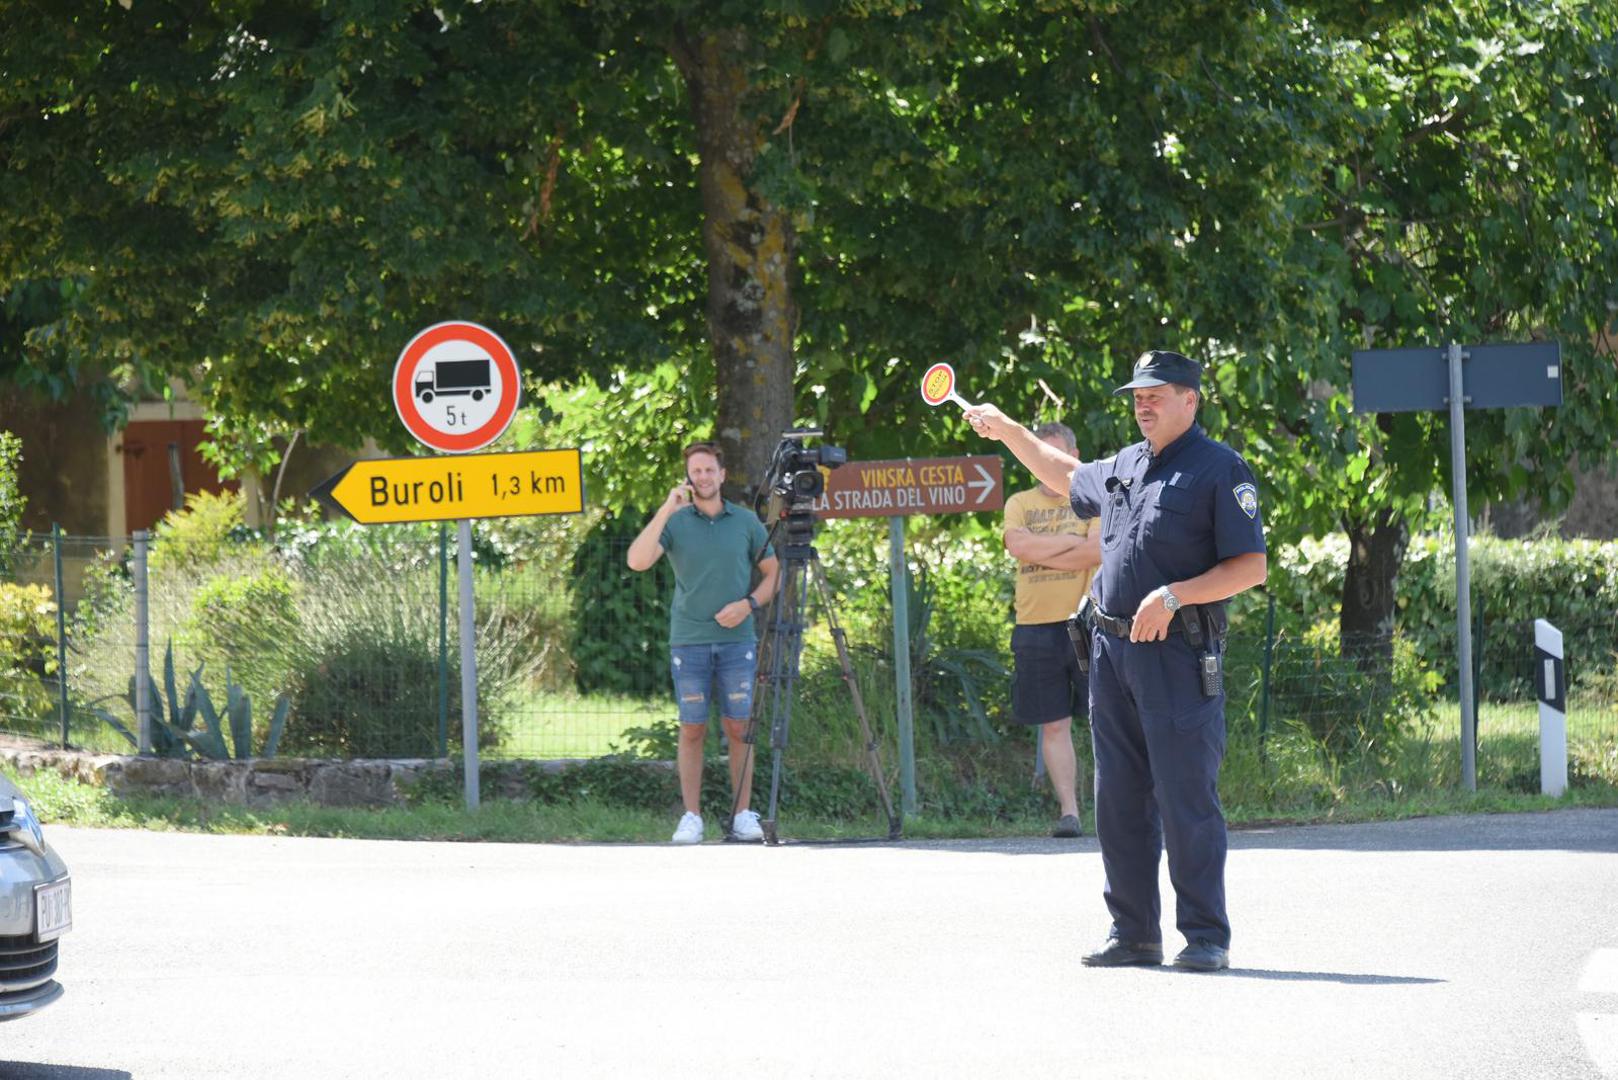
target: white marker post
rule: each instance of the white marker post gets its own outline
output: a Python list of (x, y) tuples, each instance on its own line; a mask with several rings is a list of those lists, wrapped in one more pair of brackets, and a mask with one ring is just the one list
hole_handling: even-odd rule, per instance
[(1534, 625), (1535, 647), (1535, 682), (1539, 703), (1541, 786), (1543, 794), (1559, 797), (1565, 793), (1567, 786), (1566, 685), (1563, 633), (1544, 619), (1536, 619)]

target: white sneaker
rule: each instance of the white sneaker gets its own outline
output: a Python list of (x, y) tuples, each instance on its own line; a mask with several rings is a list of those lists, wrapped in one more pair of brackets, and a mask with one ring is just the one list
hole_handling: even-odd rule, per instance
[(681, 819), (671, 839), (673, 844), (697, 844), (702, 841), (704, 833), (703, 819), (698, 814), (686, 812)]
[(764, 835), (758, 814), (754, 811), (748, 809), (738, 812), (732, 819), (732, 835), (737, 841), (752, 842), (760, 842), (764, 839)]

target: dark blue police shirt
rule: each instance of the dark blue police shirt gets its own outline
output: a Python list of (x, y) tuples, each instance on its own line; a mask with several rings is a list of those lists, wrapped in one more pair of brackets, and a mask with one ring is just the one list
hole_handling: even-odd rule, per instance
[(1148, 593), (1162, 586), (1196, 577), (1232, 556), (1266, 550), (1254, 476), (1242, 458), (1231, 448), (1208, 437), (1198, 423), (1155, 456), (1148, 440), (1129, 447), (1111, 458), (1080, 464), (1073, 472), (1070, 490), (1071, 507), (1079, 518), (1101, 517), (1102, 561), (1092, 589), (1097, 603), (1110, 615), (1132, 616)]

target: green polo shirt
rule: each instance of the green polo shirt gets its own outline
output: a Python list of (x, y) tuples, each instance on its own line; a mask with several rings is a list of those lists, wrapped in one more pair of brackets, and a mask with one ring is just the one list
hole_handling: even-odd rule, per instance
[(746, 597), (753, 583), (752, 570), (756, 559), (773, 554), (764, 526), (752, 512), (727, 500), (718, 515), (710, 518), (692, 505), (684, 506), (669, 518), (659, 540), (674, 569), (676, 587), (670, 611), (670, 646), (756, 640), (754, 621), (751, 615), (736, 627), (724, 628), (713, 618), (723, 606)]

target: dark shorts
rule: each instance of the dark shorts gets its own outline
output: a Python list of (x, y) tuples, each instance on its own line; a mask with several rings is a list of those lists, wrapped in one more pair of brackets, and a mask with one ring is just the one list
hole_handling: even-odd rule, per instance
[(1016, 626), (1011, 637), (1015, 667), (1013, 686), (1013, 719), (1015, 723), (1029, 725), (1048, 723), (1072, 716), (1084, 717), (1088, 715), (1088, 680), (1078, 667), (1076, 656), (1064, 622)]

